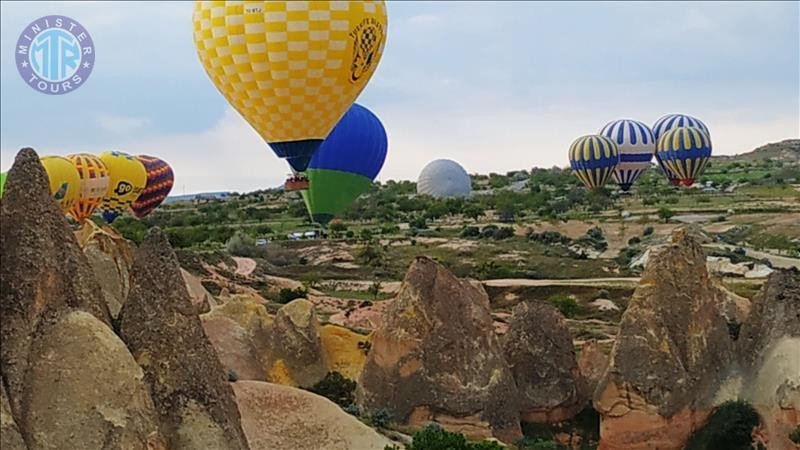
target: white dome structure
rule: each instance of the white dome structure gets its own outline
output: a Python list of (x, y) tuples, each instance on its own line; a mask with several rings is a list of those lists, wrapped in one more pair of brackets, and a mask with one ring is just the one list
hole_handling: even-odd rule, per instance
[(439, 159), (431, 162), (424, 167), (419, 176), (417, 184), (417, 193), (423, 195), (428, 195), (437, 198), (462, 197), (468, 197), (471, 193), (471, 180), (467, 172), (461, 165), (454, 161), (446, 159)]

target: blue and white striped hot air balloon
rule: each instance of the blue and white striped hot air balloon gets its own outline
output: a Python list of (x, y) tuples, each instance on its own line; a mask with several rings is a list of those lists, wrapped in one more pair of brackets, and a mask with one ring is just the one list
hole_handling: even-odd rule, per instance
[(691, 186), (704, 170), (712, 153), (711, 141), (707, 134), (699, 128), (693, 127), (677, 127), (663, 133), (657, 142), (657, 154), (662, 165), (677, 178), (680, 185)]
[(570, 165), (573, 173), (588, 189), (596, 189), (604, 185), (619, 163), (619, 152), (615, 143), (610, 139), (600, 135), (587, 135), (576, 139), (570, 147), (569, 152)]
[[(662, 117), (656, 121), (652, 129), (655, 138), (657, 143), (662, 135), (672, 129), (680, 127), (698, 128), (703, 131), (710, 140), (710, 132), (705, 124), (700, 120), (691, 116), (683, 114), (669, 114)], [(681, 178), (678, 174), (672, 173), (667, 165), (664, 164), (658, 152), (656, 152), (656, 158), (659, 165), (671, 184), (678, 186), (681, 184)]]
[(655, 137), (649, 127), (643, 123), (635, 120), (622, 119), (610, 122), (601, 129), (600, 134), (612, 140), (617, 146), (620, 156), (620, 162), (612, 174), (622, 191), (627, 192), (635, 182), (638, 177), (649, 168), (651, 161), (656, 149)]

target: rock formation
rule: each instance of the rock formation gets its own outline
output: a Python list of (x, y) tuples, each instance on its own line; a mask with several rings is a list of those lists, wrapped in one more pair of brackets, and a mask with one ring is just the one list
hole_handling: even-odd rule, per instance
[(242, 424), (251, 448), (260, 449), (322, 450), (335, 449), (381, 450), (392, 442), (374, 431), (354, 417), (343, 412), (337, 405), (323, 397), (295, 388), (262, 382), (248, 381), (241, 381), (233, 384), (242, 417)]
[(599, 384), (595, 396), (595, 407), (601, 415), (601, 449), (681, 449), (692, 431), (705, 421), (713, 406), (715, 394), (733, 360), (733, 342), (721, 310), (725, 295), (709, 278), (701, 245), (685, 228), (674, 232), (670, 244), (652, 250), (650, 261), (622, 319), (618, 336), (611, 356), (610, 367)]
[(397, 420), (417, 428), (435, 420), (450, 430), (459, 431), (476, 438), (496, 437), (508, 442), (514, 442), (521, 437), (517, 402), (518, 392), (512, 375), (493, 330), (488, 297), (483, 289), (460, 279), (429, 258), (417, 258), (411, 265), (398, 295), (384, 316), (383, 323), (373, 332), (371, 349), (357, 388), (357, 401), (362, 410), (371, 411), (386, 409)]
[(609, 361), (609, 357), (605, 354), (596, 339), (591, 339), (582, 347), (578, 361), (578, 367), (582, 377), (582, 390), (584, 398), (591, 399), (599, 383), (608, 367)]
[(570, 418), (580, 411), (585, 405), (588, 397), (581, 398), (579, 390), (580, 384), (580, 375), (573, 346), (572, 338), (563, 315), (551, 305), (540, 302), (523, 302), (514, 307), (507, 331), (502, 340), (503, 352), (512, 372), (520, 394), (520, 406), (521, 420), (529, 422), (560, 422)]
[(171, 448), (176, 449), (244, 449), (248, 448), (241, 426), (240, 417), (232, 390), (227, 381), (227, 374), (203, 330), (196, 306), (192, 304), (174, 254), (164, 234), (157, 228), (153, 228), (135, 253), (130, 294), (120, 313), (120, 329), (121, 335), (144, 372)]
[(222, 315), (209, 315), (202, 318), (203, 327), (207, 336), (214, 347), (221, 362), (230, 373), (234, 373), (239, 380), (265, 380), (265, 371), (248, 332), (235, 321)]
[(743, 376), (741, 397), (751, 403), (760, 413), (769, 441), (767, 447), (771, 449), (789, 449), (796, 448), (787, 436), (800, 425), (800, 271), (793, 269), (773, 272), (754, 301), (751, 315), (742, 327), (737, 341), (739, 361)]
[(304, 299), (297, 299), (285, 305), (278, 310), (271, 331), (272, 337), (269, 355), (269, 363), (268, 380), (285, 383), (286, 375), (292, 381), (288, 384), (304, 387), (310, 387), (323, 379), (327, 372), (327, 364), (320, 337), (320, 326), (312, 303)]
[(86, 256), (100, 286), (112, 317), (116, 318), (130, 290), (130, 275), (133, 257), (129, 242), (112, 229), (106, 227), (100, 228), (91, 221), (87, 221), (76, 234), (78, 241)]
[(9, 403), (4, 384), (0, 379), (0, 448), (7, 450), (27, 450), (27, 449), (15, 420), (11, 412)]
[(338, 372), (347, 378), (357, 381), (365, 365), (370, 344), (368, 337), (354, 332), (346, 328), (334, 325), (324, 325), (321, 329), (320, 337), (328, 372)]
[(24, 149), (19, 152), (8, 175), (0, 208), (0, 304), (1, 327), (0, 368), (6, 381), (12, 412), (17, 416), (22, 404), (26, 372), (28, 368), (30, 346), (46, 325), (55, 322), (63, 315), (77, 309), (91, 313), (103, 323), (110, 324), (110, 317), (99, 286), (63, 214), (50, 196), (49, 181), (36, 153), (31, 149)]

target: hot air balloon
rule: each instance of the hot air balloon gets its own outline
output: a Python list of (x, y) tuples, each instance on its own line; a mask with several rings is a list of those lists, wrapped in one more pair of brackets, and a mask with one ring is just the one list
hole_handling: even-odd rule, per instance
[(386, 157), (388, 143), (385, 129), (378, 118), (366, 108), (355, 103), (342, 118), (312, 158), (306, 173), (311, 182), (309, 190), (302, 192), (305, 202), (313, 221), (325, 226), (332, 219), (343, 211), (362, 193), (369, 187), (382, 168)]
[(461, 165), (454, 161), (446, 159), (439, 159), (431, 162), (424, 167), (419, 176), (417, 183), (417, 193), (423, 195), (428, 195), (435, 198), (468, 197), (471, 193), (471, 181), (470, 177), (466, 171)]
[(710, 132), (704, 123), (698, 119), (684, 114), (670, 114), (664, 116), (657, 120), (653, 126), (652, 131), (657, 141), (662, 134), (674, 128), (681, 127), (694, 127), (702, 129), (710, 138)]
[(248, 2), (196, 1), (193, 17), (195, 42), (200, 60), (212, 81), (229, 102), (265, 140), (279, 157), (286, 159), (296, 173), (306, 169), (314, 153), (355, 100), (373, 74), (382, 54), (386, 38), (387, 19), (384, 1), (264, 1)]
[(50, 192), (59, 207), (65, 214), (70, 211), (74, 202), (79, 198), (81, 190), (81, 179), (74, 165), (69, 159), (59, 156), (45, 156), (40, 158), (41, 163), (45, 170), (49, 179)]
[(81, 153), (67, 156), (77, 170), (80, 180), (80, 190), (78, 198), (73, 204), (70, 213), (74, 219), (81, 223), (91, 216), (94, 211), (108, 191), (109, 185), (109, 177), (105, 164), (97, 157), (93, 155), (85, 153)]
[(570, 165), (573, 172), (580, 181), (589, 189), (596, 189), (604, 185), (619, 163), (620, 159), (618, 148), (614, 142), (605, 136), (597, 135), (587, 135), (576, 139), (570, 147), (569, 152)]
[(147, 176), (144, 166), (138, 159), (127, 153), (117, 151), (103, 152), (99, 157), (106, 166), (109, 174), (109, 189), (99, 205), (99, 210), (106, 223), (111, 224), (116, 218), (129, 209), (132, 203), (136, 201), (146, 186)]
[(645, 172), (650, 166), (650, 162), (655, 152), (655, 138), (648, 126), (639, 121), (623, 119), (612, 121), (602, 128), (600, 134), (612, 140), (618, 148), (620, 160), (612, 175), (622, 191), (627, 192), (641, 174)]
[(143, 165), (146, 171), (147, 180), (145, 188), (138, 198), (131, 206), (131, 211), (134, 216), (138, 218), (142, 218), (149, 214), (165, 200), (172, 188), (174, 183), (174, 175), (170, 166), (164, 161), (155, 157), (143, 155), (137, 155), (136, 157)]
[(691, 186), (704, 170), (711, 155), (712, 150), (710, 138), (702, 129), (693, 127), (677, 127), (663, 133), (657, 142), (657, 154), (661, 162), (670, 172), (676, 176), (682, 186)]

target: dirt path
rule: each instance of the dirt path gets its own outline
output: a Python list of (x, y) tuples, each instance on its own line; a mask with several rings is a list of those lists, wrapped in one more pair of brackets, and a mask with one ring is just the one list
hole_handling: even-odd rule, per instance
[(231, 257), (236, 262), (237, 266), (235, 273), (242, 276), (248, 276), (254, 271), (256, 267), (256, 263), (253, 259), (244, 257)]
[[(775, 268), (795, 268), (800, 269), (800, 259), (776, 255), (758, 251), (747, 248), (744, 248), (746, 255), (753, 258), (760, 259), (766, 259), (770, 261)], [(737, 247), (731, 245), (721, 244), (709, 244), (708, 247), (724, 248), (729, 250), (733, 250)]]

